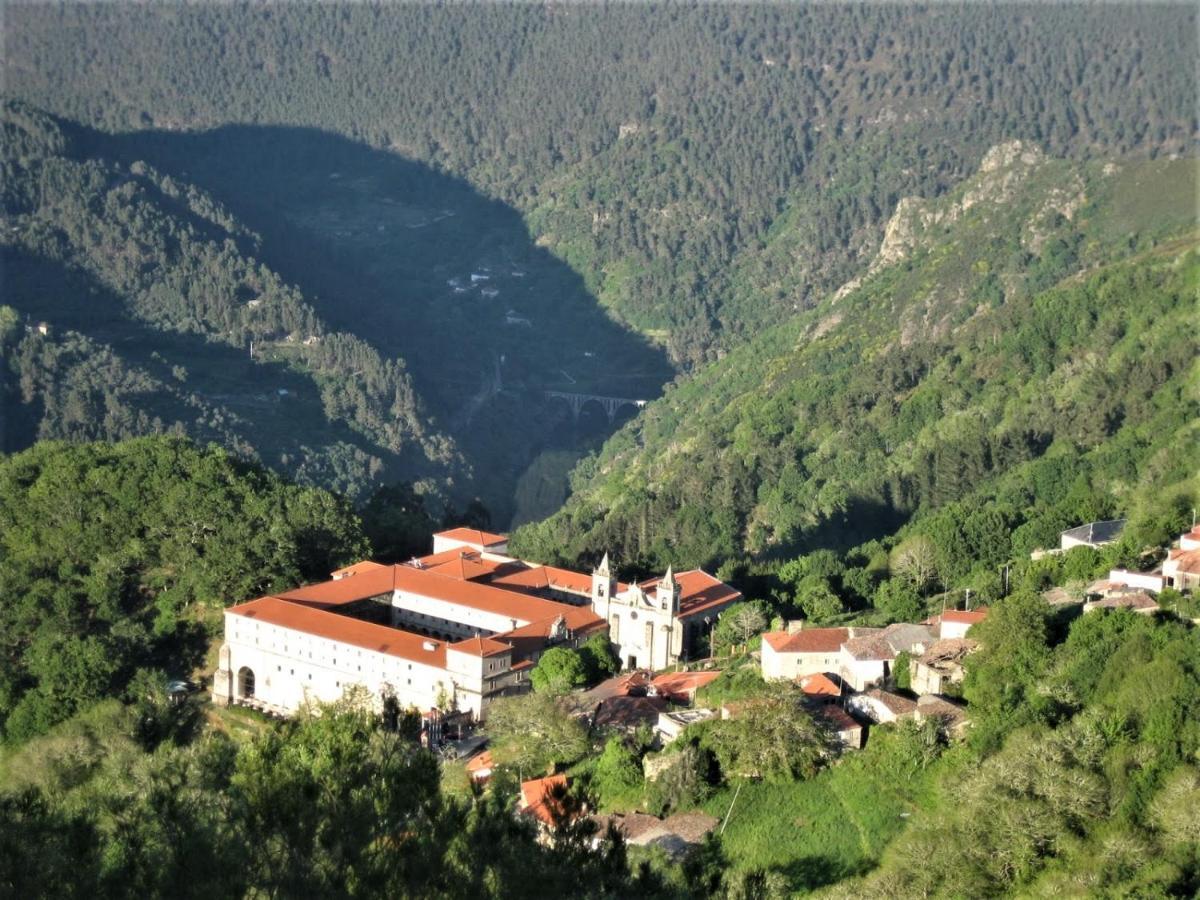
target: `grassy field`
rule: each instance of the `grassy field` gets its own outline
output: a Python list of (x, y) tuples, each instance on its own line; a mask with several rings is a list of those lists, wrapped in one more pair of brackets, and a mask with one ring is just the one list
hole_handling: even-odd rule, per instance
[(730, 785), (704, 803), (704, 810), (724, 821), (727, 813), (730, 817), (720, 840), (734, 868), (775, 870), (784, 873), (796, 890), (814, 889), (873, 868), (887, 844), (903, 829), (909, 814), (932, 798), (934, 779), (949, 766), (949, 760), (897, 768), (894, 754), (889, 762), (867, 750), (805, 782), (745, 782), (734, 804), (736, 785)]

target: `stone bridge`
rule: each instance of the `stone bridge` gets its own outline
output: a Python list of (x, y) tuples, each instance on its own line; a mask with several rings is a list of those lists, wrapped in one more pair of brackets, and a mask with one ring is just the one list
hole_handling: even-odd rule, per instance
[(594, 402), (600, 405), (606, 414), (610, 425), (614, 422), (616, 414), (622, 407), (629, 406), (640, 409), (646, 406), (648, 400), (613, 397), (579, 393), (555, 391), (545, 391), (547, 397), (554, 399), (560, 399), (567, 403), (576, 422), (584, 407), (589, 403)]

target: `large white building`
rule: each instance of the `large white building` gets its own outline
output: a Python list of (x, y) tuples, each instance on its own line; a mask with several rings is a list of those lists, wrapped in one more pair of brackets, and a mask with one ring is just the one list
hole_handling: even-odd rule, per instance
[(607, 558), (592, 576), (506, 557), (505, 536), (458, 528), (434, 536), (435, 553), (397, 566), (364, 561), (333, 573), (332, 580), (256, 599), (225, 610), (225, 638), (212, 691), (217, 704), (246, 703), (289, 714), (311, 703), (336, 701), (350, 686), (364, 686), (378, 702), (391, 695), (402, 707), (467, 711), (480, 718), (495, 698), (528, 689), (528, 674), (546, 648), (557, 645), (575, 646), (594, 634), (608, 632), (626, 665), (663, 669), (687, 654), (721, 609), (742, 596), (710, 575), (695, 571), (627, 587), (609, 576)]

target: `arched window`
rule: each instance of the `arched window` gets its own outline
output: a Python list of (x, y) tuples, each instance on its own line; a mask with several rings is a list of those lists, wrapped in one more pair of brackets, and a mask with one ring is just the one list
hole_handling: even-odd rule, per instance
[(249, 698), (254, 696), (255, 692), (255, 676), (253, 670), (247, 667), (241, 667), (238, 673), (238, 696), (241, 698)]

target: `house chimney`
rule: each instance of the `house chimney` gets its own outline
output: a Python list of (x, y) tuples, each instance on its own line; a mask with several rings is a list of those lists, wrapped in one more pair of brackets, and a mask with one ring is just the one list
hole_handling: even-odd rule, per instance
[(790, 635), (798, 633), (803, 630), (804, 620), (800, 620), (792, 620), (786, 622), (786, 633)]

